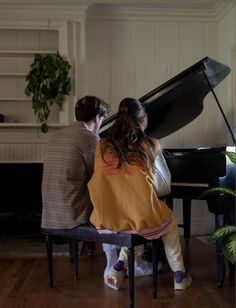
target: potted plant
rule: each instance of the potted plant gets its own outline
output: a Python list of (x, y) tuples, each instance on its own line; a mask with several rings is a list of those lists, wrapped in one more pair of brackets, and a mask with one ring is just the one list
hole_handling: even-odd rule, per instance
[[(233, 264), (235, 263), (236, 259), (236, 226), (234, 225), (226, 225), (217, 229), (211, 234), (209, 238), (209, 242), (212, 243), (216, 242), (218, 240), (222, 240), (222, 252), (226, 259), (232, 263)], [(201, 195), (202, 197), (204, 196), (208, 196), (212, 194), (217, 194), (222, 195), (226, 194), (230, 195), (235, 198), (236, 197), (236, 193), (233, 189), (226, 187), (217, 187), (208, 190)], [(225, 153), (233, 164), (236, 164), (236, 153), (227, 151), (223, 153)]]
[(45, 55), (39, 54), (35, 54), (34, 61), (30, 66), (30, 70), (26, 78), (26, 80), (28, 83), (25, 89), (25, 93), (28, 97), (32, 95), (32, 107), (34, 111), (37, 118), (37, 121), (40, 126), (42, 132), (45, 133), (48, 131), (47, 121), (50, 114), (51, 108), (53, 104), (57, 105), (60, 112), (63, 106), (64, 96), (70, 94), (71, 86), (71, 81), (69, 75), (69, 71), (71, 66), (58, 52), (55, 54), (49, 54)]

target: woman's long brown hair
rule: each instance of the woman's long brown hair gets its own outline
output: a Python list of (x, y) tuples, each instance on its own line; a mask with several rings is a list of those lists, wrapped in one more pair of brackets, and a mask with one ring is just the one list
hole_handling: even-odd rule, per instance
[(117, 162), (116, 168), (119, 168), (126, 163), (134, 165), (139, 165), (143, 170), (148, 170), (153, 167), (154, 162), (157, 152), (156, 145), (152, 139), (146, 135), (140, 125), (140, 118), (145, 117), (146, 113), (139, 100), (132, 98), (125, 98), (120, 103), (117, 117), (115, 122), (109, 130), (107, 136), (101, 141), (101, 152), (102, 158), (106, 163), (106, 155), (110, 154), (116, 158)]

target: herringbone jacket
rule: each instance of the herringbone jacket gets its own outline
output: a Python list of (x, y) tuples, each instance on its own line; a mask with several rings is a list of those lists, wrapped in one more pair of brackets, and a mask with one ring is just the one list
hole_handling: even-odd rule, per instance
[(92, 210), (92, 206), (89, 195), (87, 184), (91, 177), (93, 172), (95, 147), (99, 139), (98, 135), (96, 135), (88, 130), (84, 122), (76, 122), (67, 127), (57, 131), (50, 139), (45, 147), (44, 156), (44, 166), (42, 188), (42, 198), (43, 202), (42, 219), (41, 227), (46, 228), (71, 228), (88, 222)]

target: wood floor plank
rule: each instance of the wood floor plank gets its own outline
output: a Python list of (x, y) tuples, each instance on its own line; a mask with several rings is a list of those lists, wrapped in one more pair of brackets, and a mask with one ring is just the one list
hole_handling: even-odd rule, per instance
[[(54, 281), (55, 287), (51, 290), (47, 284), (47, 262), (46, 257), (39, 256), (31, 257), (4, 258), (0, 257), (0, 308), (88, 308), (94, 307), (99, 308), (119, 308), (128, 307), (128, 279), (126, 279), (120, 291), (117, 292), (106, 287), (103, 282), (103, 272), (105, 264), (105, 258), (100, 246), (96, 247), (95, 255), (90, 257), (85, 253), (79, 258), (79, 281), (74, 281), (72, 266), (68, 257), (64, 257), (58, 256), (54, 258)], [(158, 283), (158, 299), (152, 299), (152, 281), (151, 277), (142, 277), (135, 279), (135, 290), (136, 308), (147, 308), (151, 307), (166, 308), (178, 307), (185, 308), (235, 308), (235, 287), (227, 277), (223, 288), (217, 288), (216, 283), (215, 256), (215, 249), (213, 245), (207, 245), (192, 237), (188, 247), (183, 243), (184, 258), (193, 278), (193, 283), (190, 289), (181, 292), (173, 290), (173, 277), (167, 264), (159, 274)]]

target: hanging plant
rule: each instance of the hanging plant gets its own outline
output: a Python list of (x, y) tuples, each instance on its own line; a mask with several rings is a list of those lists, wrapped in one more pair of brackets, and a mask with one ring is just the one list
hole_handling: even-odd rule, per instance
[(58, 106), (59, 111), (61, 111), (63, 106), (64, 96), (70, 94), (71, 86), (71, 81), (69, 75), (69, 71), (71, 66), (58, 52), (55, 54), (51, 54), (45, 55), (39, 54), (35, 54), (34, 61), (30, 66), (30, 70), (25, 80), (28, 81), (27, 87), (25, 89), (25, 94), (28, 96), (32, 96), (32, 107), (37, 118), (37, 121), (40, 126), (41, 131), (45, 134), (48, 130), (47, 120), (50, 114), (51, 108), (54, 103)]

